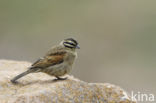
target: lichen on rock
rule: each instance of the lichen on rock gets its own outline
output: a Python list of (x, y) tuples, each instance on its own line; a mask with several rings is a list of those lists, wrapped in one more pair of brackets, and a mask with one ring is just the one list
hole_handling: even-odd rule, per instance
[(69, 78), (68, 79), (63, 81), (53, 81), (54, 77), (49, 76), (43, 73), (36, 73), (30, 74), (18, 80), (20, 82), (17, 84), (12, 84), (10, 81), (13, 77), (22, 72), (26, 70), (26, 69), (32, 64), (28, 62), (14, 61), (4, 60), (0, 60), (0, 76), (1, 74), (0, 83), (0, 103), (137, 103), (134, 101), (132, 101), (131, 97), (127, 95), (127, 94), (124, 90), (117, 86), (107, 83), (88, 83), (75, 78), (73, 76), (65, 75)]

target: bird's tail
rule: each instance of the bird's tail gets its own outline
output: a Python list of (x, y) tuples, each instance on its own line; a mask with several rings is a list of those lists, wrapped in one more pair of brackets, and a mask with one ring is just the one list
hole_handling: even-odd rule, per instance
[(33, 72), (33, 70), (32, 69), (28, 69), (28, 70), (18, 75), (11, 80), (12, 83), (16, 83), (16, 80), (28, 74)]

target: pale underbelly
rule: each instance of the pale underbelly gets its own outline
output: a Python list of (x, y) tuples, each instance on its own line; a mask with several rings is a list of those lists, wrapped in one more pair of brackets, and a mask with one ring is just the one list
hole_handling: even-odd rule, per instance
[(41, 72), (43, 72), (49, 75), (54, 76), (62, 76), (69, 73), (71, 71), (72, 67), (61, 65), (57, 66), (54, 66), (46, 68)]

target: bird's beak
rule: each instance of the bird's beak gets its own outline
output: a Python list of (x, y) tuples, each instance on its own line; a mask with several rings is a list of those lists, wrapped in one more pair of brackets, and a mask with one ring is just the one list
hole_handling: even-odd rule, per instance
[(79, 44), (78, 46), (77, 44), (76, 49), (80, 49)]

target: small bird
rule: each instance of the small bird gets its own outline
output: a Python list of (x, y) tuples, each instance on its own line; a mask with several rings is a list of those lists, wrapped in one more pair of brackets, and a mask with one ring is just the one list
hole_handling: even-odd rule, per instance
[(77, 54), (76, 49), (80, 49), (80, 48), (77, 41), (75, 39), (71, 38), (66, 38), (68, 39), (64, 39), (59, 45), (53, 47), (48, 51), (44, 57), (39, 59), (30, 66), (27, 71), (24, 72), (18, 75), (11, 80), (12, 83), (16, 83), (16, 80), (30, 73), (34, 73), (41, 72), (45, 73), (51, 76), (55, 76), (57, 79), (58, 80), (63, 80), (68, 79), (59, 77), (69, 73), (72, 69), (73, 64), (77, 56)]

